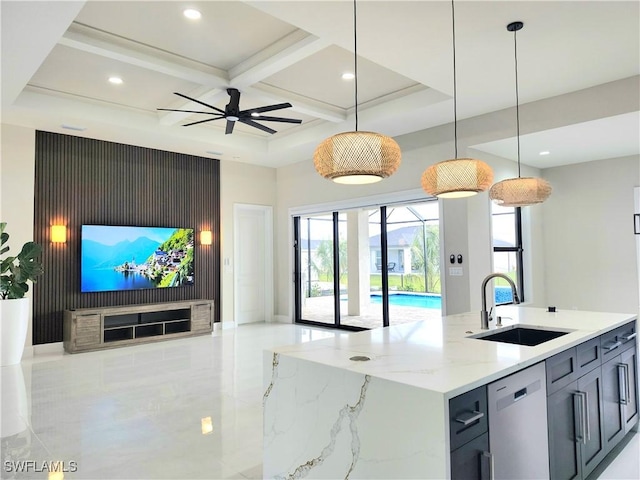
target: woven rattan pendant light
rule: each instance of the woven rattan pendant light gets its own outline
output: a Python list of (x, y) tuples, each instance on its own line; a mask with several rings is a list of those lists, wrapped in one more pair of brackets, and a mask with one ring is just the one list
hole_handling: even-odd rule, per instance
[(350, 184), (364, 184), (377, 182), (393, 174), (401, 163), (401, 151), (397, 143), (390, 137), (375, 132), (358, 131), (358, 81), (357, 58), (357, 17), (356, 0), (353, 1), (354, 34), (354, 65), (355, 97), (355, 131), (336, 134), (324, 140), (316, 149), (314, 155), (314, 164), (317, 171), (320, 175), (337, 183)]
[(522, 22), (514, 22), (507, 25), (507, 30), (514, 33), (515, 84), (516, 100), (517, 149), (518, 178), (513, 178), (502, 180), (491, 187), (489, 196), (493, 202), (499, 205), (507, 207), (522, 207), (542, 203), (550, 196), (552, 189), (549, 183), (545, 179), (534, 177), (521, 177), (520, 150), (519, 104), (518, 74), (517, 53), (517, 45), (516, 32), (524, 27)]
[(455, 18), (454, 0), (451, 1), (452, 16), (453, 68), (454, 131), (455, 158), (437, 163), (427, 168), (422, 176), (422, 187), (428, 193), (440, 198), (459, 198), (471, 196), (488, 189), (493, 180), (493, 172), (488, 165), (480, 160), (469, 158), (458, 158), (457, 137), (457, 106), (456, 73)]

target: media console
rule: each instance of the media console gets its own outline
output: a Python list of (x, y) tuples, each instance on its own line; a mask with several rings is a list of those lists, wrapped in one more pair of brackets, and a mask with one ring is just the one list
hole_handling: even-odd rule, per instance
[(213, 328), (213, 300), (191, 300), (161, 303), (64, 310), (63, 335), (64, 347), (67, 352), (72, 353), (157, 341), (173, 338), (192, 336), (210, 333)]

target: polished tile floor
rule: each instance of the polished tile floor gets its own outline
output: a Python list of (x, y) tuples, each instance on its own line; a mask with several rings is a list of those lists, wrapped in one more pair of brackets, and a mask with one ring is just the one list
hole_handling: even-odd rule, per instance
[[(264, 348), (348, 334), (314, 328), (281, 324), (253, 324), (223, 330), (212, 335), (74, 355), (50, 354), (24, 360), (20, 366), (1, 368), (2, 404), (2, 478), (25, 478), (61, 480), (62, 476), (48, 475), (47, 464), (58, 461), (66, 479), (229, 479), (262, 478), (262, 353)], [(637, 434), (599, 477), (603, 479), (640, 479), (640, 446)]]

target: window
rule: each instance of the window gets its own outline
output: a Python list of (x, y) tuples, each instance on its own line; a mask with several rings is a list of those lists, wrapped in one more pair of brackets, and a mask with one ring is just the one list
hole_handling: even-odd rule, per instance
[(366, 207), (294, 217), (295, 272), (295, 317), (297, 322), (351, 329), (374, 328), (429, 318), (439, 319), (441, 314), (439, 210), (437, 201)]
[[(521, 208), (507, 207), (492, 204), (492, 227), (493, 257), (494, 271), (505, 274), (513, 280), (517, 287), (520, 301), (524, 301), (522, 232), (521, 221)], [(512, 303), (513, 299), (511, 290), (505, 280), (497, 278), (495, 282), (495, 295), (496, 305)]]

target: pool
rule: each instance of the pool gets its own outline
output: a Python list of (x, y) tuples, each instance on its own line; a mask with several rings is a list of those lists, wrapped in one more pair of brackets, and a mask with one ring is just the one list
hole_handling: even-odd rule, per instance
[[(418, 294), (407, 292), (400, 293), (389, 293), (389, 304), (392, 305), (422, 308), (441, 309), (441, 296), (433, 294)], [(512, 295), (510, 287), (501, 287), (495, 286), (495, 300), (496, 304), (512, 302)], [(382, 303), (382, 296), (379, 294), (371, 294), (371, 303), (378, 304)]]
[[(441, 309), (441, 295), (424, 294), (402, 293), (389, 293), (389, 304), (392, 305), (404, 306), (422, 308)], [(378, 294), (373, 294), (371, 297), (371, 302), (375, 304), (380, 304), (382, 301), (382, 296)]]

